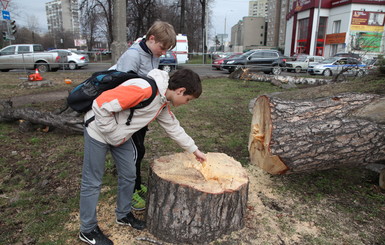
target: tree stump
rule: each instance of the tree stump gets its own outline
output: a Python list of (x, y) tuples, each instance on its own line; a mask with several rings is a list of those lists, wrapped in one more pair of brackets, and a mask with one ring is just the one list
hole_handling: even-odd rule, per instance
[(345, 93), (336, 96), (308, 101), (288, 101), (275, 97), (261, 96), (255, 101), (248, 146), (251, 162), (272, 174), (278, 174), (299, 172), (332, 168), (344, 165), (353, 166), (362, 166), (372, 163), (385, 161), (385, 127), (384, 123), (385, 113), (385, 99), (378, 95), (366, 94)]
[(222, 153), (207, 153), (207, 162), (201, 164), (195, 160), (195, 155), (186, 153), (178, 153), (173, 155), (161, 157), (153, 162), (150, 167), (147, 212), (147, 227), (150, 233), (166, 242), (179, 243), (204, 243), (209, 242), (225, 234), (242, 228), (244, 224), (244, 218), (248, 196), (248, 179), (247, 174), (240, 163)]

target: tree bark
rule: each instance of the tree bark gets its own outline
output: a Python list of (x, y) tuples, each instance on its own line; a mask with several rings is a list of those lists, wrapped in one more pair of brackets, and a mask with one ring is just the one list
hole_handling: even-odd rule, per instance
[(0, 122), (7, 121), (11, 121), (24, 120), (33, 124), (38, 124), (55, 128), (61, 129), (68, 132), (75, 133), (83, 133), (83, 117), (78, 117), (79, 113), (72, 111), (67, 113), (60, 114), (56, 114), (51, 112), (44, 112), (40, 111), (30, 108), (13, 108), (11, 102), (3, 102), (2, 104), (3, 108), (0, 112)]
[(344, 165), (353, 166), (362, 166), (372, 163), (385, 161), (385, 109), (385, 100), (378, 95), (366, 94), (345, 93), (332, 97), (318, 99), (310, 101), (286, 101), (275, 97), (261, 96), (256, 99), (253, 108), (253, 115), (248, 146), (251, 162), (272, 174), (278, 174), (327, 169)]
[(208, 161), (202, 164), (196, 161), (193, 154), (183, 153), (179, 153), (159, 158), (152, 163), (150, 168), (147, 215), (147, 227), (150, 233), (167, 242), (178, 243), (206, 243), (223, 235), (242, 228), (244, 224), (244, 218), (248, 194), (248, 178), (246, 172), (242, 167), (240, 163), (222, 153), (207, 153)]

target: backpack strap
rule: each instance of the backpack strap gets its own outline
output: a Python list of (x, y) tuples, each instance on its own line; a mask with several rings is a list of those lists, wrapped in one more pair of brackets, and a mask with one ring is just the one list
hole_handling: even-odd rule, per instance
[(142, 78), (144, 79), (150, 84), (152, 89), (152, 93), (150, 97), (146, 100), (139, 103), (135, 106), (131, 108), (130, 109), (130, 113), (127, 119), (126, 124), (128, 126), (130, 125), (135, 109), (138, 109), (143, 108), (150, 104), (154, 99), (156, 97), (157, 91), (157, 87), (156, 83), (153, 79), (147, 78)]
[[(150, 97), (147, 100), (143, 101), (142, 101), (135, 106), (131, 108), (130, 109), (130, 113), (125, 124), (128, 126), (130, 125), (135, 109), (138, 109), (143, 108), (150, 104), (154, 99), (156, 97), (157, 91), (157, 86), (155, 80), (148, 78), (142, 78), (145, 80), (150, 84), (152, 89), (152, 93)], [(92, 116), (92, 117), (86, 120), (84, 124), (85, 127), (89, 127), (88, 126), (91, 122), (95, 120), (95, 116)]]

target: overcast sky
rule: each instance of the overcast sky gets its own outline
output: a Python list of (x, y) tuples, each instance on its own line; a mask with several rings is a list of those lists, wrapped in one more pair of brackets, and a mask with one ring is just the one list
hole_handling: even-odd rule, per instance
[[(248, 15), (248, 6), (249, 0), (214, 0), (211, 19), (214, 28), (211, 32), (213, 35), (217, 34), (221, 34), (225, 32), (225, 22), (226, 24), (226, 33), (230, 36), (231, 27), (238, 23), (243, 17)], [(13, 13), (12, 9), (8, 8), (11, 14), (11, 18), (16, 20), (16, 23), (21, 23), (19, 24), (25, 26), (29, 16), (35, 16), (41, 25), (41, 30), (46, 32), (47, 28), (47, 23), (45, 9), (45, 3), (52, 1), (50, 0), (11, 0), (10, 5), (15, 4), (17, 8), (19, 13)]]

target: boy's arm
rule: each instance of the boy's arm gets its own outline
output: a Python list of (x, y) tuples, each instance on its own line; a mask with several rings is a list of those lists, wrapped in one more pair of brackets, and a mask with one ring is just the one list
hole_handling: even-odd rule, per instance
[(195, 144), (194, 140), (188, 135), (180, 124), (176, 117), (171, 112), (168, 107), (165, 107), (159, 115), (158, 114), (157, 120), (158, 122), (166, 132), (169, 137), (178, 143), (179, 146), (185, 150), (191, 153), (196, 153), (194, 152), (199, 151), (197, 146)]

